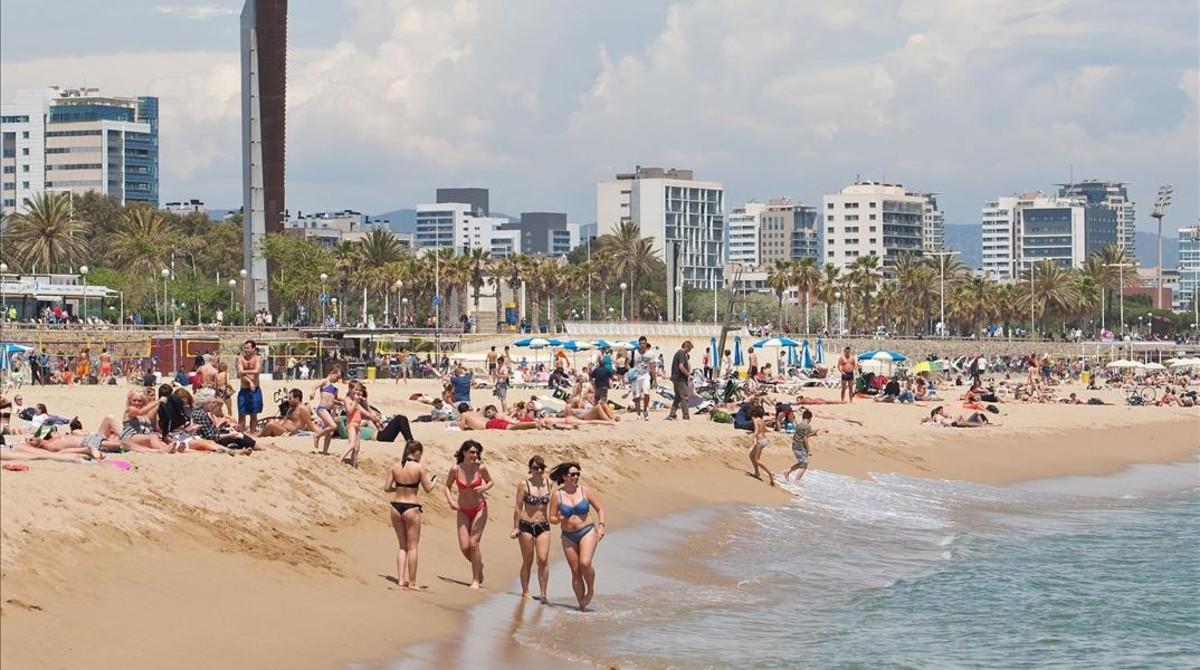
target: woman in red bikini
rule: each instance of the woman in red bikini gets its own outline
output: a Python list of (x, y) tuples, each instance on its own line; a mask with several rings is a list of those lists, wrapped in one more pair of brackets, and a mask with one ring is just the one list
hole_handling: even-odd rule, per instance
[[(469, 588), (479, 589), (483, 581), (483, 566), (480, 543), (487, 520), (487, 504), (483, 494), (493, 486), (494, 482), (485, 465), (481, 463), (482, 446), (476, 440), (466, 440), (455, 453), (456, 464), (451, 466), (443, 491), (449, 508), (457, 510), (457, 528), (460, 549), (472, 566), (472, 581)], [(456, 483), (458, 487), (457, 503), (451, 499), (450, 490)]]

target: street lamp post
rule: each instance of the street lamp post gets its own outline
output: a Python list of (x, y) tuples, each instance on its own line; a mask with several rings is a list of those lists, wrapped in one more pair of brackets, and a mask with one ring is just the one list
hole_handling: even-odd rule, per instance
[(1034, 307), (1035, 298), (1034, 294), (1035, 290), (1034, 282), (1035, 268), (1035, 263), (1031, 258), (1029, 262), (1030, 302), (1030, 329), (1029, 338), (1033, 338), (1036, 330), (1035, 315), (1035, 305)]
[(232, 315), (232, 311), (235, 305), (235, 289), (237, 285), (237, 279), (229, 279), (228, 284), (230, 291), (230, 304), (229, 302), (231, 316)]
[(326, 292), (326, 282), (329, 276), (325, 273), (321, 273), (319, 277), (321, 282), (321, 301), (322, 315), (321, 326), (323, 329), (326, 325), (327, 320), (326, 311), (326, 304), (328, 303), (329, 297)]
[[(1124, 268), (1131, 268), (1137, 265), (1134, 263), (1112, 263), (1103, 265), (1106, 267), (1117, 267), (1119, 271), (1118, 287), (1119, 293), (1119, 315), (1121, 326), (1121, 333), (1122, 339), (1126, 333), (1124, 314), (1123, 287), (1124, 289), (1123, 274)], [(1103, 318), (1103, 307), (1102, 309), (1102, 320)]]
[(166, 268), (163, 268), (160, 273), (163, 280), (163, 306), (162, 319), (164, 325), (169, 318), (168, 285), (168, 280), (170, 276), (170, 270)]
[(242, 282), (243, 302), (242, 306), (243, 320), (243, 328), (247, 325), (247, 313), (248, 304), (247, 287), (246, 280), (248, 275), (247, 270), (243, 269), (239, 272)]
[(713, 287), (713, 322), (717, 324), (719, 319), (718, 310), (718, 280), (714, 277), (712, 281)]
[(328, 300), (333, 307), (334, 311), (334, 320), (335, 326), (338, 322), (340, 316), (337, 310), (337, 304), (338, 302), (336, 297), (332, 297)]
[(1173, 188), (1170, 184), (1160, 187), (1151, 216), (1157, 220), (1158, 252), (1157, 269), (1157, 286), (1158, 308), (1163, 310), (1163, 249), (1162, 222), (1166, 210), (1171, 202)]
[[(87, 292), (87, 276), (89, 269), (87, 265), (82, 265), (79, 270), (83, 284), (83, 294), (81, 300), (82, 321), (86, 322)], [(103, 311), (103, 306), (101, 308)]]
[(401, 300), (402, 309), (401, 320), (401, 326), (407, 325), (407, 307), (409, 302), (407, 297), (403, 297)]
[(6, 274), (8, 270), (7, 264), (0, 262), (0, 310), (3, 310), (0, 314), (0, 321), (7, 319), (8, 310), (7, 305), (7, 300), (6, 289), (4, 283), (4, 274)]
[(397, 313), (398, 319), (402, 320), (400, 313), (401, 298), (401, 294), (403, 286), (402, 280), (397, 279), (394, 284), (396, 290), (397, 296)]
[(930, 255), (939, 257), (940, 277), (940, 324), (941, 336), (944, 338), (946, 334), (945, 307), (945, 271), (946, 259), (951, 256), (958, 254), (959, 252), (955, 250), (947, 250), (939, 252), (928, 252)]
[(676, 312), (674, 320), (678, 322), (683, 322), (683, 316), (682, 293), (683, 287), (677, 284), (674, 288), (675, 294), (675, 310)]
[(621, 294), (621, 317), (623, 321), (626, 320), (626, 310), (625, 305), (626, 295), (626, 291), (628, 287), (627, 283), (623, 282), (620, 284)]
[(843, 294), (839, 291), (835, 291), (834, 297), (837, 302), (838, 324), (837, 331), (837, 335), (841, 335), (844, 328), (843, 312), (841, 299)]

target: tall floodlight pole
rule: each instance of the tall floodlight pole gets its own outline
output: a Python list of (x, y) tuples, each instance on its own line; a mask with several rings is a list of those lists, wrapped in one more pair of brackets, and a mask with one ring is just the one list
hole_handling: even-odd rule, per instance
[(945, 273), (946, 259), (951, 256), (958, 254), (959, 252), (955, 250), (947, 250), (938, 252), (927, 252), (928, 254), (939, 258), (940, 276), (940, 313), (941, 335), (944, 339), (946, 333), (945, 308)]
[(247, 310), (248, 306), (247, 293), (247, 286), (246, 281), (248, 273), (244, 268), (239, 272), (242, 282), (243, 302), (242, 307), (243, 323), (243, 327), (246, 327), (247, 323)]
[(1035, 268), (1035, 262), (1030, 258), (1029, 263), (1030, 295), (1030, 340), (1034, 337), (1036, 331), (1035, 312), (1035, 288), (1034, 284)]
[(621, 317), (623, 321), (626, 319), (625, 298), (626, 291), (629, 285), (623, 281), (620, 285), (621, 293)]
[(1158, 252), (1157, 267), (1157, 283), (1158, 309), (1164, 309), (1163, 302), (1163, 246), (1162, 223), (1166, 210), (1171, 202), (1173, 188), (1170, 184), (1160, 187), (1151, 216), (1157, 220)]
[(327, 324), (327, 304), (329, 300), (329, 297), (326, 292), (326, 282), (329, 276), (325, 273), (321, 273), (319, 277), (321, 282), (321, 300), (322, 314), (321, 327), (325, 328)]
[[(83, 295), (81, 299), (81, 305), (82, 319), (86, 324), (86, 319), (87, 315), (86, 311), (87, 303), (87, 276), (89, 269), (87, 265), (82, 265), (79, 269), (83, 284)], [(101, 307), (101, 312), (103, 312), (103, 304)], [(101, 318), (104, 316), (101, 313)]]

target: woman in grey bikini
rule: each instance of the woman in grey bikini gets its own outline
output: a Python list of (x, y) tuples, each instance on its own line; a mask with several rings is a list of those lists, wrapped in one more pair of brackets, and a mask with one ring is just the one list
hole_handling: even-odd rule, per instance
[(417, 501), (419, 488), (423, 488), (427, 493), (433, 490), (437, 475), (430, 475), (421, 462), (424, 446), (416, 440), (407, 442), (401, 460), (390, 468), (385, 491), (393, 493), (390, 516), (399, 545), (396, 559), (398, 584), (402, 588), (417, 590), (424, 588), (417, 585), (416, 578), (423, 508)]
[(515, 500), (513, 527), (510, 537), (518, 540), (522, 555), (522, 565), (520, 573), (523, 598), (530, 598), (530, 581), (533, 562), (537, 559), (541, 603), (546, 604), (549, 573), (548, 563), (550, 546), (550, 525), (548, 521), (548, 508), (552, 494), (549, 480), (545, 476), (545, 464), (541, 455), (535, 455), (528, 462), (530, 478), (518, 484)]
[[(595, 572), (592, 563), (597, 544), (605, 535), (605, 511), (592, 489), (585, 490), (580, 483), (581, 469), (578, 463), (566, 462), (558, 465), (551, 471), (550, 478), (561, 487), (553, 497), (555, 504), (550, 507), (550, 522), (560, 524), (563, 550), (572, 573), (572, 585), (579, 604), (580, 611), (586, 611), (594, 595)], [(587, 520), (594, 508), (597, 520), (593, 523)]]

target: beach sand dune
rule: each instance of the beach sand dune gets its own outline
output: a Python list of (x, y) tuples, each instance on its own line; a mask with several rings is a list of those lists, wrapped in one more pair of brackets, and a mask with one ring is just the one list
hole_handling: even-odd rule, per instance
[[(424, 497), (425, 511), (420, 574), (426, 593), (403, 592), (393, 584), (395, 545), (383, 486), (387, 469), (399, 456), (401, 445), (365, 442), (358, 471), (339, 464), (337, 456), (313, 455), (310, 438), (277, 438), (277, 449), (242, 457), (200, 454), (116, 456), (136, 466), (128, 472), (103, 464), (32, 463), (30, 472), (0, 472), (0, 666), (17, 668), (106, 667), (135, 668), (334, 668), (352, 659), (394, 656), (405, 644), (446, 634), (469, 605), (510, 586), (520, 554), (509, 536), (515, 487), (526, 474), (525, 460), (537, 452), (549, 462), (580, 460), (586, 480), (607, 502), (613, 527), (707, 503), (781, 504), (788, 494), (747, 476), (746, 435), (699, 417), (690, 422), (662, 422), (661, 412), (649, 422), (623, 421), (617, 426), (570, 431), (452, 433), (439, 424), (415, 424), (416, 437), (426, 445), (426, 464), (443, 479), (458, 445), (468, 437), (480, 440), (497, 485), (489, 497), (489, 526), (483, 540), (488, 580), (482, 593), (463, 588), (470, 571), (457, 549), (453, 518), (439, 491)], [(863, 421), (863, 427), (819, 417), (816, 425), (830, 432), (813, 439), (813, 468), (860, 476), (885, 472), (1001, 484), (1038, 477), (1114, 472), (1131, 463), (1182, 461), (1200, 454), (1200, 423), (1194, 410), (1116, 406), (1001, 405), (1000, 427), (973, 430), (927, 429), (918, 424), (931, 407), (858, 403), (816, 407), (820, 415)], [(121, 409), (125, 388), (24, 388), (25, 402), (46, 402), (53, 414), (79, 415), (88, 427)], [(436, 390), (431, 381), (397, 385), (382, 380), (369, 385), (372, 405), (415, 416), (423, 407), (406, 399), (411, 392)], [(790, 465), (790, 435), (774, 434), (764, 459), (778, 471)], [(292, 385), (270, 381), (265, 396)], [(486, 391), (477, 391), (476, 404), (490, 401)], [(514, 390), (509, 401), (530, 396)]]

